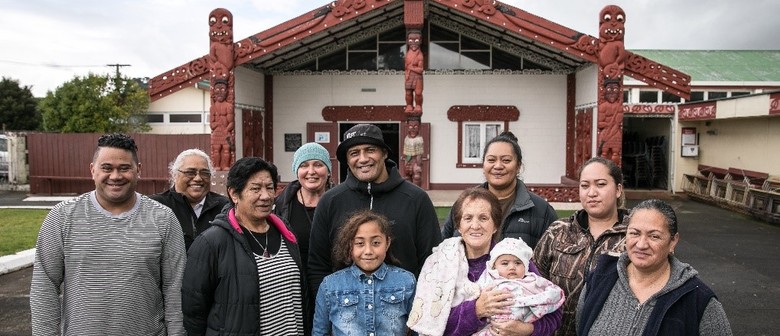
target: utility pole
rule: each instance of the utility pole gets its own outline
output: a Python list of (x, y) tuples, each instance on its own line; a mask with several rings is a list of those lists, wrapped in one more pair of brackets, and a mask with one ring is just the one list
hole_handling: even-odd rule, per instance
[(111, 67), (115, 67), (116, 77), (114, 77), (118, 80), (120, 77), (120, 67), (128, 67), (132, 65), (128, 64), (108, 64), (105, 66)]

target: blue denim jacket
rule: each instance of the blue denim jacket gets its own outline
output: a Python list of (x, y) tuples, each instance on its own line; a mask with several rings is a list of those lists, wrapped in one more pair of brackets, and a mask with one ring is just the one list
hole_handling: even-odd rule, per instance
[(366, 276), (357, 266), (353, 265), (325, 277), (319, 288), (317, 295), (313, 330), (312, 335), (366, 335), (370, 336), (387, 335), (404, 335), (406, 331), (406, 324), (412, 305), (415, 289), (415, 279), (412, 273), (397, 267), (383, 263), (372, 275)]

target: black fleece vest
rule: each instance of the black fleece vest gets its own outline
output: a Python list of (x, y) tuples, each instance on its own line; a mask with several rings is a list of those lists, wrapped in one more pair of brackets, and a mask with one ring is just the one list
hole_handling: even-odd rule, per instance
[[(716, 294), (697, 277), (688, 280), (681, 286), (657, 298), (655, 306), (644, 330), (643, 335), (698, 335), (700, 321), (709, 302)], [(587, 335), (610, 293), (618, 279), (617, 266), (618, 258), (605, 254), (600, 256), (596, 269), (586, 277), (587, 290), (582, 310), (577, 311), (579, 323), (577, 329), (577, 335)]]

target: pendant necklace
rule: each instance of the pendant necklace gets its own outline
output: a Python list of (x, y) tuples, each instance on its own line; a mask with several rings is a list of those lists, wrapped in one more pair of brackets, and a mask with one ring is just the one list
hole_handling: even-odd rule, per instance
[[(270, 258), (270, 255), (267, 249), (268, 245), (268, 231), (266, 232), (265, 237), (265, 246), (262, 245), (264, 244), (260, 244), (256, 237), (255, 237), (253, 232), (242, 225), (243, 228), (247, 230), (248, 233), (254, 240), (263, 250), (262, 258)], [(269, 230), (270, 232), (270, 228), (269, 226)]]
[(304, 207), (304, 212), (309, 222), (309, 225), (313, 224), (312, 223), (312, 218), (309, 214), (306, 204), (305, 199), (302, 192), (302, 188), (298, 190), (298, 191), (301, 198), (301, 202)]

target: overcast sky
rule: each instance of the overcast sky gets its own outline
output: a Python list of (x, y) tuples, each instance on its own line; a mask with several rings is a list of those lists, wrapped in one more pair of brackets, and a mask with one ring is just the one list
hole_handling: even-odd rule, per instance
[[(22, 85), (31, 86), (34, 95), (39, 98), (77, 75), (113, 73), (114, 69), (106, 64), (131, 64), (121, 69), (124, 75), (135, 77), (152, 77), (206, 54), (208, 49), (208, 14), (216, 7), (228, 8), (234, 15), (234, 40), (238, 41), (328, 3), (321, 0), (256, 0), (252, 1), (166, 0), (68, 0), (7, 0), (0, 4), (3, 21), (0, 27), (0, 76), (19, 80)], [(597, 36), (598, 13), (607, 3), (621, 6), (626, 12), (626, 48), (632, 49), (780, 49), (780, 21), (777, 16), (780, 11), (780, 1), (774, 0), (612, 0), (508, 0), (504, 2), (586, 34)]]

